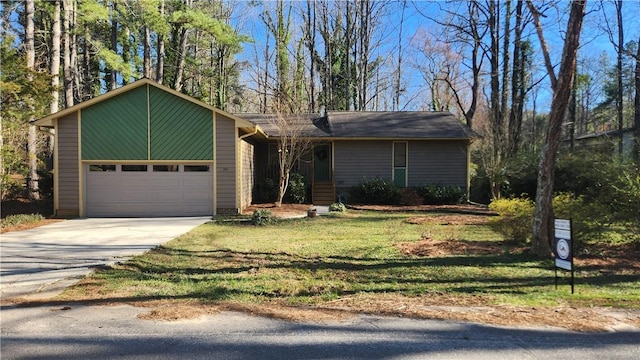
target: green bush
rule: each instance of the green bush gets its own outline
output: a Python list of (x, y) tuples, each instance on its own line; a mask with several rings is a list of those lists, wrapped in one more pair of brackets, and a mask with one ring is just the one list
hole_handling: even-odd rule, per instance
[(40, 222), (40, 221), (45, 220), (43, 216), (39, 214), (19, 214), (13, 215), (8, 216), (4, 219), (1, 220), (0, 224), (0, 228), (4, 228), (22, 225)]
[(276, 201), (278, 194), (278, 187), (277, 182), (270, 178), (266, 178), (261, 181), (256, 185), (256, 189), (255, 194), (256, 198), (255, 201), (259, 203), (268, 203)]
[(380, 178), (374, 178), (376, 179), (364, 180), (358, 185), (352, 188), (350, 192), (352, 203), (370, 204), (389, 205), (398, 204), (400, 197), (400, 190), (393, 182)]
[(256, 210), (254, 211), (251, 219), (251, 223), (256, 226), (262, 226), (275, 223), (276, 219), (273, 215), (269, 210), (261, 209), (260, 210)]
[(418, 188), (418, 194), (423, 197), (424, 204), (434, 205), (453, 204), (459, 204), (465, 201), (466, 197), (466, 192), (462, 187), (449, 185), (427, 184)]
[(640, 168), (630, 168), (620, 173), (614, 186), (615, 194), (611, 207), (613, 207), (619, 221), (625, 223), (635, 241), (640, 241)]
[(497, 232), (503, 235), (506, 239), (514, 242), (523, 244), (530, 240), (532, 233), (532, 229), (534, 208), (534, 204), (531, 200), (524, 198), (512, 198), (510, 199), (498, 199), (494, 200), (489, 204), (489, 208), (498, 214), (498, 216), (489, 220), (489, 225)]
[(329, 211), (332, 212), (344, 212), (346, 211), (346, 207), (344, 204), (340, 203), (334, 203), (329, 206)]
[(288, 194), (294, 202), (300, 204), (305, 202), (307, 193), (307, 185), (304, 176), (300, 174), (296, 173), (292, 173), (290, 176), (288, 190)]

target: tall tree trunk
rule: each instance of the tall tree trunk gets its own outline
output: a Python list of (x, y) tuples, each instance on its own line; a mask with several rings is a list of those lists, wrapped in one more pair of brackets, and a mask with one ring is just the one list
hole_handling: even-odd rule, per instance
[[(72, 53), (74, 46), (71, 40), (72, 39), (71, 35), (72, 27), (72, 23), (74, 8), (74, 0), (63, 0), (63, 6), (64, 10), (63, 25), (64, 50), (63, 79), (65, 107), (70, 107), (74, 105), (74, 79), (72, 59)], [(89, 50), (85, 48), (85, 53)], [(88, 46), (85, 42), (85, 47), (89, 47)]]
[[(310, 67), (309, 71), (310, 79), (310, 103), (309, 112), (313, 114), (316, 110), (315, 78), (315, 52), (316, 54), (315, 48), (316, 40), (315, 42), (316, 30), (316, 0), (312, 0), (307, 2), (306, 34), (308, 51), (310, 58)], [(313, 7), (310, 5), (313, 4)]]
[[(618, 0), (615, 2), (616, 8), (618, 30), (617, 58), (616, 72), (617, 82), (617, 92), (616, 101), (617, 119), (619, 135), (618, 142), (618, 153), (620, 157), (622, 157), (623, 151), (623, 132), (622, 134), (624, 120), (623, 117), (623, 76), (622, 72), (623, 62), (624, 38), (622, 18), (622, 0)], [(636, 45), (640, 47), (640, 44)]]
[(489, 16), (488, 21), (490, 36), (490, 51), (489, 55), (490, 65), (490, 107), (489, 111), (491, 138), (489, 165), (488, 173), (490, 182), (491, 194), (493, 198), (501, 198), (501, 186), (500, 175), (502, 164), (502, 142), (504, 138), (503, 131), (501, 108), (500, 101), (501, 97), (500, 86), (500, 69), (499, 65), (500, 43), (499, 8), (496, 0), (490, 0), (488, 6)]
[[(59, 100), (60, 68), (61, 46), (61, 0), (55, 0), (54, 5), (51, 45), (51, 54), (50, 71), (51, 77), (52, 97), (50, 105), (50, 113), (56, 113), (59, 109)], [(48, 140), (49, 153), (52, 153), (54, 144), (54, 134), (51, 133)]]
[(633, 152), (637, 166), (640, 166), (640, 37), (638, 40), (637, 52), (635, 58), (635, 87), (634, 110), (634, 148)]
[(525, 71), (524, 61), (525, 57), (522, 51), (522, 34), (523, 30), (522, 19), (523, 0), (518, 0), (516, 7), (516, 22), (514, 30), (514, 42), (513, 57), (512, 76), (511, 99), (511, 110), (509, 111), (508, 130), (508, 144), (507, 151), (512, 156), (516, 155), (519, 150), (520, 136), (524, 104), (524, 97), (525, 93), (524, 89)]
[[(586, 0), (574, 0), (571, 5), (571, 9), (567, 27), (559, 74), (553, 88), (553, 97), (545, 141), (543, 145), (538, 174), (536, 200), (533, 225), (533, 238), (530, 250), (535, 255), (548, 257), (551, 253), (551, 241), (553, 237), (553, 212), (552, 203), (556, 156), (561, 139), (561, 126), (565, 116), (571, 91), (572, 81), (575, 74), (577, 53), (582, 25), (585, 12)], [(542, 44), (544, 37), (541, 28), (538, 33)], [(551, 71), (550, 78), (555, 78), (555, 74)], [(547, 64), (547, 69), (552, 69), (552, 64)], [(533, 7), (532, 2), (528, 0), (528, 6)], [(545, 59), (549, 59), (549, 54), (545, 54)]]
[[(118, 46), (118, 29), (117, 8), (117, 4), (115, 1), (112, 3), (111, 16), (110, 41), (110, 47), (113, 52), (117, 54)], [(109, 65), (107, 64), (106, 74), (107, 86), (107, 90), (113, 90), (117, 88), (117, 74), (115, 69), (111, 68), (109, 70)]]
[(406, 0), (402, 4), (402, 9), (400, 19), (398, 39), (398, 48), (397, 65), (395, 77), (394, 82), (394, 95), (392, 108), (395, 112), (399, 110), (399, 106), (401, 90), (402, 59), (402, 33), (404, 22), (404, 17), (406, 4)]
[(90, 34), (90, 29), (87, 23), (84, 27), (84, 39), (83, 43), (84, 51), (82, 59), (83, 64), (82, 67), (82, 83), (84, 84), (82, 87), (82, 94), (78, 97), (81, 99), (87, 99), (92, 97), (91, 89), (94, 79), (91, 67), (92, 61), (91, 53)]
[(59, 98), (60, 68), (61, 46), (61, 26), (60, 22), (61, 14), (61, 7), (60, 0), (54, 0), (54, 8), (52, 30), (51, 47), (51, 59), (50, 68), (52, 91), (52, 97), (50, 107), (50, 112), (53, 113), (57, 112), (59, 108)]
[[(28, 171), (27, 186), (29, 198), (33, 200), (40, 200), (38, 181), (37, 164), (37, 131), (36, 126), (29, 124), (28, 131), (27, 147), (28, 153)], [(25, 29), (25, 51), (27, 67), (30, 71), (35, 71), (35, 26), (34, 22), (35, 0), (25, 0), (25, 16), (26, 20)], [(29, 105), (31, 108), (29, 112), (33, 114), (33, 106)], [(30, 116), (28, 119), (29, 123), (32, 119)], [(31, 74), (27, 75), (31, 78)]]
[[(156, 82), (162, 85), (164, 76), (164, 67), (165, 45), (165, 40), (163, 34), (158, 34), (157, 45), (157, 52), (156, 57), (157, 55), (156, 74)], [(160, 0), (160, 13), (162, 17), (164, 17), (165, 9), (165, 4), (164, 0)]]
[(150, 50), (151, 44), (150, 35), (150, 31), (149, 27), (145, 25), (143, 30), (144, 34), (143, 45), (143, 77), (149, 79), (151, 78), (151, 57)]
[(186, 56), (188, 35), (188, 28), (182, 28), (179, 33), (180, 33), (179, 42), (178, 56), (176, 64), (176, 73), (174, 81), (173, 88), (177, 91), (181, 91), (182, 87), (182, 81), (184, 70)]

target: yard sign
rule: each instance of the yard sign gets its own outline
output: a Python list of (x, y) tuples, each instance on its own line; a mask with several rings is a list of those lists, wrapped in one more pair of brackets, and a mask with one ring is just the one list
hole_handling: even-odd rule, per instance
[(571, 293), (574, 294), (574, 277), (573, 254), (572, 229), (572, 221), (563, 219), (555, 219), (554, 224), (554, 230), (555, 246), (554, 250), (555, 256), (555, 284), (557, 289), (558, 279), (558, 268), (572, 272), (571, 273)]

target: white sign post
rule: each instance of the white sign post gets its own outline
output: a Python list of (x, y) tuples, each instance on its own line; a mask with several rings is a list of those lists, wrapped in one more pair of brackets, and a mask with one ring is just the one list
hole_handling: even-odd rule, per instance
[(558, 279), (558, 274), (557, 269), (560, 268), (571, 272), (571, 293), (574, 294), (574, 271), (573, 260), (572, 221), (563, 219), (555, 219), (554, 224), (554, 229), (555, 247), (554, 251), (555, 255), (555, 284), (557, 289)]

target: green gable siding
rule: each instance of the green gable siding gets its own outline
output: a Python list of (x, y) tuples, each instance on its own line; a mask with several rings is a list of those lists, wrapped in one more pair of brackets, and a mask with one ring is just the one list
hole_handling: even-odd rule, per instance
[(213, 160), (213, 118), (212, 111), (196, 104), (154, 87), (150, 87), (150, 110), (151, 114), (150, 145), (151, 160)]
[(82, 160), (146, 160), (148, 156), (147, 134), (148, 130), (147, 105), (147, 98), (146, 85), (100, 102), (81, 110)]

